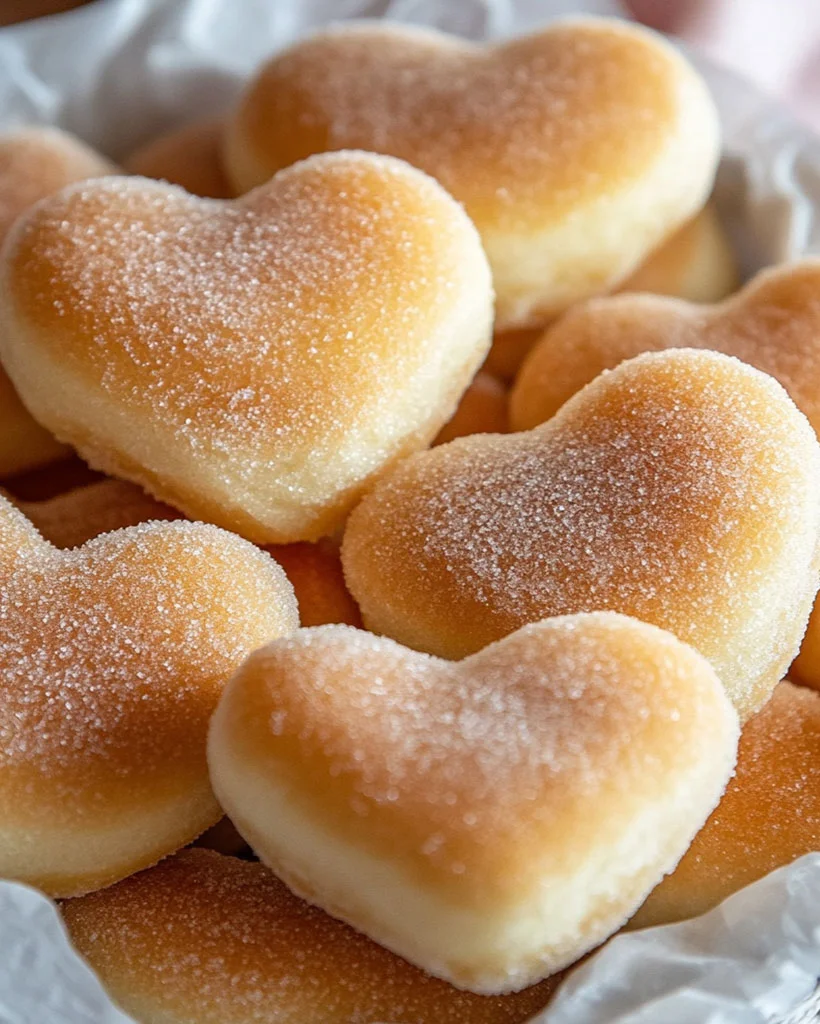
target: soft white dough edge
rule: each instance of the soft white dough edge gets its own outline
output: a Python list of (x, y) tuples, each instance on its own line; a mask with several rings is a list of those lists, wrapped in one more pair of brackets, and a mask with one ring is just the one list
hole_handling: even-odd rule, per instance
[[(499, 906), (495, 915), (450, 905), (414, 883), (402, 869), (349, 843), (306, 812), (269, 770), (266, 776), (242, 756), (243, 736), (231, 734), (225, 709), (231, 698), (231, 683), (212, 720), (207, 747), (211, 781), (220, 804), (260, 858), (297, 893), (433, 975), (469, 991), (491, 994), (520, 990), (569, 965), (624, 924), (664, 875), (672, 871), (721, 797), (734, 766), (738, 733), (737, 719), (727, 699), (719, 700), (716, 718), (722, 714), (723, 745), (708, 763), (703, 761), (669, 787), (661, 801), (643, 807), (621, 832), (620, 842), (597, 849), (567, 877), (546, 878), (538, 890), (522, 892), (518, 904)], [(591, 928), (583, 923), (596, 914), (602, 915)]]

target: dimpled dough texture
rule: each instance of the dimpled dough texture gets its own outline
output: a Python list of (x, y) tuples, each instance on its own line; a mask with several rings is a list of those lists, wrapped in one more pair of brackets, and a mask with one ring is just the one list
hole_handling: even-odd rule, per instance
[(26, 882), (58, 897), (77, 895), (115, 882), (189, 843), (222, 815), (209, 783), (205, 753), (207, 725), (227, 680), (252, 650), (298, 627), (294, 594), (281, 569), (270, 557), (234, 535), (204, 524), (152, 523), (107, 534), (73, 551), (60, 551), (44, 541), (22, 514), (0, 497), (0, 817), (0, 876)]
[(455, 665), (343, 625), (308, 629), (253, 654), (230, 683), (212, 720), (208, 753), (214, 790), (232, 820), (264, 862), (298, 892), (419, 966), (465, 989), (489, 993), (519, 989), (569, 964), (621, 925), (643, 896), (678, 860), (717, 801), (734, 765), (738, 719), (712, 667), (695, 651), (654, 627), (610, 613), (559, 618), (531, 625)]
[(461, 209), (432, 179), (400, 161), (365, 153), (334, 153), (305, 161), (234, 204), (198, 199), (173, 186), (137, 179), (107, 179), (74, 187), (40, 206), (18, 225), (0, 268), (1, 354), (14, 383), (35, 415), (97, 468), (132, 480), (193, 518), (207, 519), (263, 543), (316, 538), (337, 528), (369, 479), (394, 460), (427, 444), (449, 418), (488, 350), (492, 300), (489, 271), (475, 230)]
[(527, 433), (464, 438), (407, 460), (373, 490), (349, 519), (343, 546), (343, 561), (350, 590), (360, 606), (366, 626), (416, 648), (447, 657), (461, 657), (529, 622), (551, 615), (610, 608), (662, 627), (694, 646), (711, 661), (743, 719), (763, 705), (797, 651), (818, 584), (818, 530), (820, 526), (820, 450), (810, 425), (775, 380), (735, 359), (711, 352), (677, 350), (641, 356), (594, 380), (547, 423)]
[(462, 203), (478, 228), (493, 270), (499, 329), (542, 324), (574, 302), (617, 286), (660, 243), (700, 209), (709, 194), (719, 153), (718, 116), (705, 85), (693, 68), (660, 36), (621, 21), (587, 18), (564, 20), (531, 35), (489, 48), (428, 30), (367, 24), (334, 28), (312, 36), (272, 59), (250, 84), (226, 133), (225, 166), (239, 192), (261, 184), (279, 169), (312, 153), (356, 147), (401, 157), (428, 172)]

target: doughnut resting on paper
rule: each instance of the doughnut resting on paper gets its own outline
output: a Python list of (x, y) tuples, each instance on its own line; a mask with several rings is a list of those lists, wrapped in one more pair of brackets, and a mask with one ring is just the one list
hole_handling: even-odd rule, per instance
[(73, 943), (120, 1007), (147, 1024), (363, 1024), (523, 1024), (547, 1004), (560, 979), (553, 979), (519, 994), (491, 997), (468, 994), (429, 976), (352, 929), (293, 895), (266, 867), (203, 850), (187, 850), (104, 891), (65, 903), (61, 909)]
[(459, 663), (444, 662), (348, 626), (326, 626), (302, 631), (252, 654), (228, 686), (212, 721), (208, 749), (212, 781), (220, 803), (260, 858), (299, 893), (413, 963), (465, 989), (489, 993), (520, 989), (566, 966), (620, 927), (659, 879), (674, 866), (717, 802), (734, 765), (738, 719), (712, 668), (698, 653), (657, 628), (611, 613), (556, 618), (531, 625)]
[[(100, 155), (69, 134), (51, 128), (33, 127), (0, 134), (0, 246), (18, 216), (35, 203), (74, 181), (114, 173), (114, 167)], [(63, 454), (65, 450), (51, 435), (32, 418), (18, 398), (9, 380), (0, 367), (0, 477), (19, 472), (47, 463)]]
[(379, 482), (353, 513), (347, 525), (342, 552), (346, 578), (367, 627), (420, 650), (452, 658), (466, 655), (528, 623), (552, 615), (608, 609), (666, 628), (710, 659), (743, 720), (765, 703), (797, 651), (818, 585), (818, 533), (820, 529), (820, 448), (809, 424), (775, 380), (733, 358), (706, 351), (677, 350), (644, 355), (598, 377), (541, 427), (525, 433), (466, 437), (408, 459)]
[(634, 928), (674, 922), (706, 912), (736, 891), (805, 854), (820, 851), (820, 694), (785, 681), (777, 687), (770, 702), (744, 726), (739, 746), (736, 773), (718, 807), (693, 842), (677, 869), (653, 891), (631, 923)]
[(627, 294), (592, 300), (572, 310), (544, 334), (528, 356), (518, 376), (509, 402), (512, 429), (525, 431), (549, 419), (573, 395), (602, 372), (643, 353), (674, 348), (703, 348), (735, 356), (778, 380), (820, 435), (820, 259), (809, 259), (763, 271), (734, 296), (719, 304), (704, 306), (652, 295)]
[(663, 37), (622, 21), (587, 17), (561, 20), (532, 34), (497, 45), (484, 46), (426, 29), (368, 24), (337, 26), (310, 36), (266, 63), (247, 88), (226, 130), (225, 169), (239, 192), (260, 185), (278, 170), (315, 152), (359, 147), (400, 157), (433, 175), (464, 206), (478, 228), (493, 271), (499, 329), (543, 325), (576, 301), (615, 288), (662, 242), (702, 207), (710, 192), (720, 149), (717, 113), (702, 78)]
[(399, 160), (363, 152), (320, 155), (283, 171), (265, 186), (231, 204), (196, 198), (173, 186), (138, 178), (108, 178), (66, 190), (39, 206), (18, 224), (0, 266), (0, 354), (15, 385), (36, 416), (98, 469), (134, 482), (192, 518), (214, 522), (261, 544), (311, 540), (336, 531), (364, 488), (391, 463), (429, 443), (453, 412), (488, 351), (492, 303), (489, 270), (475, 229), (460, 206), (432, 179)]
[(167, 181), (181, 186), (194, 195), (219, 199), (228, 199), (234, 195), (222, 169), (220, 152), (223, 129), (222, 121), (208, 120), (193, 123), (171, 131), (152, 140), (130, 155), (124, 162), (124, 168), (128, 173)]
[(18, 510), (0, 498), (0, 877), (26, 882), (56, 897), (77, 895), (108, 885), (181, 848), (218, 820), (222, 813), (211, 792), (205, 755), (207, 724), (229, 677), (253, 649), (293, 630), (298, 623), (292, 590), (279, 566), (265, 553), (216, 527), (187, 523), (153, 523), (107, 534), (72, 552), (59, 551), (43, 540)]

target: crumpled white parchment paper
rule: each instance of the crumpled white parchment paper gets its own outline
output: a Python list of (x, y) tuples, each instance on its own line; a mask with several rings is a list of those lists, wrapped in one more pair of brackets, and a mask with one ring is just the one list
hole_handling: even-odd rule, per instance
[[(75, 13), (0, 31), (0, 130), (31, 122), (57, 124), (117, 158), (170, 126), (229, 108), (245, 78), (259, 62), (306, 31), (330, 21), (359, 15), (431, 25), (477, 39), (501, 37), (530, 30), (551, 16), (582, 8), (601, 15), (620, 13), (615, 0), (353, 0), (101, 0)], [(618, 936), (570, 978), (551, 1005), (533, 1024), (804, 1024), (820, 1020), (820, 852), (804, 858), (738, 894), (704, 918), (674, 926)], [(820, 142), (779, 106), (733, 75), (699, 61), (722, 112), (726, 152), (715, 196), (747, 275), (768, 264), (820, 250)], [(71, 950), (55, 909), (46, 898), (24, 886), (0, 881), (0, 1024), (127, 1024), (129, 1019), (110, 1004), (90, 970)]]

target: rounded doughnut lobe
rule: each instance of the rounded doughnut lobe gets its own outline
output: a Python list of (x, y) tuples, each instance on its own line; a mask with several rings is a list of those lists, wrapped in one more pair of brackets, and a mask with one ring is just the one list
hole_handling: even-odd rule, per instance
[(481, 433), (507, 433), (507, 389), (500, 381), (488, 373), (481, 371), (476, 376), (462, 397), (461, 401), (453, 417), (441, 430), (434, 441), (436, 445), (446, 443), (458, 437)]
[(258, 185), (284, 166), (315, 152), (359, 147), (400, 157), (431, 173), (463, 204), (479, 230), (493, 270), (499, 329), (542, 325), (574, 302), (617, 286), (660, 243), (703, 206), (710, 189), (719, 152), (719, 125), (706, 85), (690, 65), (658, 35), (617, 20), (578, 18), (558, 21), (540, 31), (496, 46), (482, 46), (425, 29), (367, 24), (335, 27), (315, 34), (273, 58), (252, 80), (226, 130), (225, 169), (239, 192)]
[(489, 271), (475, 230), (462, 210), (432, 179), (400, 161), (365, 153), (333, 153), (313, 158), (278, 174), (270, 183), (232, 204), (193, 198), (178, 188), (142, 179), (107, 179), (70, 189), (40, 206), (19, 224), (0, 270), (4, 322), (0, 350), (10, 376), (36, 415), (97, 468), (132, 481), (187, 514), (225, 526), (259, 543), (285, 543), (333, 534), (370, 480), (398, 458), (426, 445), (449, 418), (487, 351), (492, 300)]
[(699, 654), (654, 627), (610, 613), (560, 618), (533, 624), (459, 663), (444, 662), (347, 626), (308, 629), (253, 654), (231, 681), (212, 720), (208, 757), (217, 798), (258, 855), (296, 891), (424, 969), (467, 990), (490, 993), (520, 989), (568, 965), (619, 927), (647, 892), (678, 860), (719, 798), (734, 763), (738, 720), (714, 671)]
[[(14, 222), (21, 213), (40, 200), (52, 194), (71, 182), (113, 173), (115, 169), (107, 160), (72, 136), (56, 129), (36, 127), (0, 134), (0, 246)], [(14, 474), (49, 462), (65, 454), (65, 449), (42, 427), (33, 419), (20, 400), (5, 373), (0, 367), (0, 476)]]
[(75, 548), (104, 533), (150, 521), (162, 520), (169, 521), (182, 518), (180, 513), (152, 498), (137, 486), (124, 481), (103, 480), (86, 486), (77, 488), (44, 501), (18, 501), (14, 502), (48, 542), (61, 549)]
[(462, 992), (426, 974), (295, 896), (264, 866), (201, 850), (188, 850), (109, 889), (62, 905), (62, 914), (74, 944), (102, 981), (111, 996), (124, 1010), (151, 1024), (316, 1024), (370, 1024), (375, 1021), (408, 1024), (522, 1024), (547, 1004), (559, 981), (548, 981), (525, 992), (502, 997), (483, 997)]
[(108, 885), (181, 848), (218, 820), (222, 813), (210, 789), (205, 754), (207, 724), (228, 679), (251, 650), (294, 629), (298, 623), (292, 590), (279, 567), (264, 552), (214, 527), (187, 523), (153, 523), (107, 534), (74, 551), (62, 552), (46, 543), (15, 508), (0, 501), (0, 876), (29, 883), (54, 896), (72, 896)]
[(221, 165), (221, 140), (224, 128), (221, 120), (208, 119), (177, 128), (150, 141), (131, 154), (122, 164), (128, 173), (166, 181), (181, 186), (194, 195), (219, 199), (230, 199), (235, 194), (227, 180)]
[(649, 257), (618, 289), (623, 292), (645, 292), (671, 296), (699, 303), (714, 303), (726, 298), (740, 286), (740, 279), (736, 260), (713, 204), (709, 203), (655, 251)]
[(812, 367), (820, 362), (820, 259), (810, 259), (762, 271), (735, 296), (709, 307), (668, 298), (628, 294), (592, 300), (567, 313), (536, 344), (519, 373), (509, 401), (512, 429), (527, 430), (549, 419), (573, 395), (602, 372), (642, 353), (674, 348), (703, 348), (734, 356), (777, 379), (816, 429), (820, 433), (820, 393)]
[(764, 704), (796, 653), (818, 584), (818, 530), (820, 526), (820, 450), (810, 426), (775, 380), (734, 359), (711, 352), (679, 350), (643, 355), (596, 379), (542, 426), (524, 434), (467, 437), (407, 460), (378, 484), (351, 515), (343, 542), (343, 563), (348, 584), (368, 628), (416, 648), (449, 657), (461, 657), (531, 621), (550, 615), (609, 609), (658, 625), (688, 642), (711, 661), (744, 719)]
[(361, 626), (361, 617), (358, 607), (346, 587), (338, 545), (329, 539), (323, 539), (316, 543), (304, 543), (270, 546), (268, 550), (284, 570), (294, 589), (298, 603), (300, 624), (307, 627), (335, 623), (344, 623), (354, 626)]
[(770, 702), (745, 725), (740, 741), (736, 771), (718, 807), (695, 839), (675, 871), (654, 890), (631, 923), (631, 927), (643, 927), (672, 922), (704, 913), (738, 890), (807, 853), (820, 851), (820, 695), (786, 681), (778, 685)]

